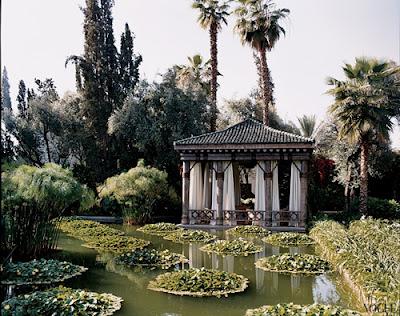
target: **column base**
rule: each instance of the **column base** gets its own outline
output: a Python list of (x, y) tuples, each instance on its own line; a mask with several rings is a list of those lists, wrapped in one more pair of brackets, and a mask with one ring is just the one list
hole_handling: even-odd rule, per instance
[(182, 216), (181, 220), (181, 224), (184, 225), (190, 224), (189, 223), (189, 218), (186, 216)]

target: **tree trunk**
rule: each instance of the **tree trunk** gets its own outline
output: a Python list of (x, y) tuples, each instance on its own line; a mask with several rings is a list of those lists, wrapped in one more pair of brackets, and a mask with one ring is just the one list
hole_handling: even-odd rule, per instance
[(217, 85), (218, 67), (217, 52), (218, 54), (217, 47), (217, 31), (218, 33), (217, 25), (214, 21), (210, 27), (209, 34), (210, 32), (210, 45), (211, 67), (211, 71), (210, 94), (210, 99), (211, 103), (210, 108), (211, 115), (210, 120), (210, 131), (216, 131), (217, 109)]
[(51, 156), (49, 144), (47, 133), (47, 129), (45, 126), (43, 132), (44, 134), (43, 135), (46, 147), (47, 154), (48, 158), (48, 162), (50, 163), (52, 162), (51, 160)]
[(360, 202), (359, 209), (361, 214), (366, 215), (367, 215), (367, 210), (368, 188), (368, 164), (369, 146), (368, 142), (364, 141), (362, 141), (361, 146), (360, 168)]
[(263, 113), (263, 121), (264, 125), (269, 125), (269, 104), (271, 99), (270, 92), (270, 79), (268, 69), (266, 54), (266, 50), (265, 48), (261, 48), (259, 52), (260, 53), (261, 71), (262, 79), (261, 77), (262, 87), (259, 88), (262, 92), (264, 106)]

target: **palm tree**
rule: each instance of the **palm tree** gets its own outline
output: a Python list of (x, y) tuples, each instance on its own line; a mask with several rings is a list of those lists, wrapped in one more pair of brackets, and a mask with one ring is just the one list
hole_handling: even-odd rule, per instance
[(177, 83), (180, 88), (186, 90), (188, 89), (201, 90), (208, 94), (210, 90), (210, 66), (209, 68), (210, 61), (203, 62), (203, 57), (199, 54), (187, 58), (189, 63), (186, 65), (178, 65), (175, 67), (177, 76)]
[(302, 136), (307, 137), (313, 137), (315, 133), (316, 129), (316, 117), (315, 115), (311, 115), (307, 116), (308, 115), (303, 115), (302, 117), (298, 117), (297, 119), (299, 123)]
[(211, 107), (210, 130), (214, 132), (216, 128), (217, 110), (217, 91), (218, 61), (217, 56), (218, 52), (217, 47), (217, 34), (221, 29), (223, 24), (227, 24), (226, 16), (229, 16), (229, 1), (209, 0), (195, 0), (191, 7), (199, 10), (200, 14), (198, 18), (198, 21), (201, 27), (209, 30), (210, 38), (211, 73), (210, 91)]
[(247, 44), (252, 48), (257, 51), (260, 59), (261, 73), (260, 72), (262, 87), (259, 88), (262, 92), (264, 104), (263, 117), (263, 121), (265, 125), (269, 125), (269, 106), (272, 102), (272, 93), (271, 80), (268, 67), (266, 52), (272, 50), (279, 39), (281, 35), (285, 35), (285, 30), (280, 23), (290, 13), (289, 9), (277, 9), (274, 3), (269, 0), (239, 0), (240, 6), (234, 11), (238, 17), (235, 28), (241, 39), (243, 45)]
[(356, 58), (355, 66), (346, 63), (343, 69), (347, 80), (342, 81), (332, 78), (328, 78), (328, 84), (334, 87), (327, 92), (335, 97), (335, 102), (330, 106), (330, 110), (339, 125), (339, 130), (338, 135), (339, 139), (345, 139), (352, 143), (358, 143), (361, 151), (360, 158), (360, 212), (367, 215), (368, 181), (368, 164), (369, 150), (372, 142), (377, 141), (384, 142), (389, 140), (389, 132), (391, 131), (393, 123), (392, 119), (399, 113), (400, 103), (400, 79), (395, 75), (400, 73), (400, 67), (393, 67), (387, 62), (374, 59), (360, 58)]

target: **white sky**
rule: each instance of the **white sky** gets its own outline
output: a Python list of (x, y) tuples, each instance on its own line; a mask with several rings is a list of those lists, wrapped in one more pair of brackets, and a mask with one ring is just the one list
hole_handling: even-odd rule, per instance
[[(285, 119), (295, 121), (297, 116), (304, 114), (315, 114), (322, 120), (332, 99), (325, 94), (327, 87), (325, 81), (326, 76), (343, 77), (341, 67), (344, 62), (353, 62), (356, 56), (371, 56), (399, 61), (400, 19), (400, 0), (275, 0), (279, 7), (286, 7), (291, 10), (290, 19), (286, 26), (288, 33), (286, 37), (281, 39), (272, 53), (268, 56), (274, 82), (278, 113)], [(82, 53), (83, 47), (82, 21), (83, 17), (79, 7), (84, 5), (84, 0), (2, 0), (2, 23), (1, 63), (7, 67), (10, 79), (12, 98), (14, 104), (19, 80), (23, 78), (29, 86), (33, 86), (33, 79), (50, 77), (54, 79), (60, 93), (75, 89), (74, 70), (71, 66), (66, 69), (64, 63), (67, 56)], [(208, 32), (200, 28), (196, 22), (197, 12), (191, 8), (191, 0), (115, 0), (114, 15), (114, 26), (117, 45), (125, 22), (129, 23), (131, 30), (136, 34), (135, 51), (141, 53), (144, 60), (141, 66), (142, 77), (152, 80), (172, 65), (186, 63), (186, 57), (199, 53), (208, 59), (209, 53), (209, 43)], [(241, 45), (238, 36), (232, 32), (235, 19), (231, 18), (219, 37), (219, 70), (223, 75), (219, 80), (219, 99), (246, 96), (256, 84), (257, 76), (250, 49)], [(392, 139), (394, 147), (400, 147), (400, 130), (397, 126)]]

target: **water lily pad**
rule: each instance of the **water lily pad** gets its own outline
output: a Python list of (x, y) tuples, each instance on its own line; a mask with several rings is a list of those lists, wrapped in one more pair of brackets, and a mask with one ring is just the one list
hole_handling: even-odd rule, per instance
[(129, 236), (104, 236), (102, 237), (91, 241), (83, 245), (83, 246), (94, 249), (98, 250), (109, 251), (118, 253), (122, 253), (130, 251), (137, 249), (141, 249), (148, 246), (150, 242), (145, 240), (139, 239)]
[(169, 223), (160, 222), (162, 223), (150, 224), (148, 224), (141, 227), (137, 229), (137, 230), (145, 233), (154, 235), (163, 236), (176, 231), (183, 230), (175, 224)]
[(282, 233), (278, 233), (272, 234), (264, 238), (263, 239), (264, 242), (274, 245), (279, 246), (292, 246), (309, 245), (314, 244), (314, 241), (308, 236), (306, 234), (289, 232), (280, 232)]
[(253, 242), (249, 241), (239, 238), (240, 239), (229, 241), (231, 240), (218, 240), (212, 243), (203, 246), (199, 249), (205, 252), (212, 252), (226, 256), (228, 255), (235, 256), (247, 256), (254, 253), (260, 252), (262, 251), (262, 247), (253, 243)]
[(241, 275), (224, 271), (213, 270), (204, 268), (198, 269), (193, 268), (191, 269), (165, 273), (157, 276), (155, 280), (150, 281), (148, 287), (150, 290), (178, 295), (184, 295), (198, 297), (213, 296), (220, 297), (235, 293), (242, 292), (248, 287), (248, 279)]
[(284, 254), (271, 256), (262, 258), (257, 260), (255, 264), (257, 268), (267, 271), (276, 272), (286, 273), (305, 274), (321, 274), (330, 271), (330, 266), (328, 262), (324, 260), (317, 256), (309, 254), (290, 254), (286, 253)]
[(177, 264), (184, 263), (188, 261), (182, 254), (173, 253), (168, 250), (158, 251), (154, 249), (139, 249), (134, 251), (122, 254), (114, 259), (117, 264), (121, 264), (132, 267), (138, 266), (146, 268), (155, 269), (153, 268), (169, 269)]
[(346, 309), (336, 306), (319, 304), (305, 305), (299, 305), (291, 303), (287, 304), (267, 305), (254, 309), (247, 309), (245, 316), (279, 316), (286, 315), (299, 316), (312, 315), (335, 316), (362, 316), (358, 312)]
[(180, 230), (169, 234), (164, 237), (164, 239), (179, 243), (187, 243), (198, 242), (207, 243), (217, 238), (218, 237), (207, 232), (200, 230)]
[(80, 275), (87, 270), (87, 268), (70, 263), (51, 259), (49, 260), (41, 259), (39, 260), (34, 260), (27, 262), (10, 263), (5, 265), (1, 274), (1, 279), (0, 284), (15, 285), (49, 284), (54, 283), (61, 282), (70, 278)]
[(241, 236), (250, 237), (265, 236), (270, 234), (270, 231), (260, 226), (254, 225), (243, 225), (241, 226), (237, 226), (233, 228), (227, 230), (226, 233), (233, 236)]
[(42, 315), (40, 316), (63, 315), (90, 315), (107, 316), (112, 314), (121, 308), (122, 298), (115, 296), (111, 294), (90, 292), (78, 289), (72, 289), (61, 286), (44, 291), (37, 291), (30, 294), (20, 295), (5, 301), (1, 304), (1, 316), (16, 316), (20, 315), (33, 316)]

